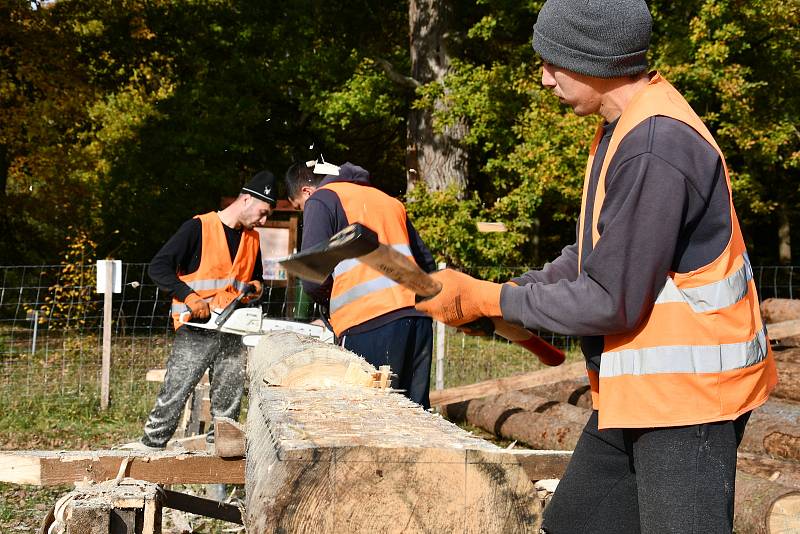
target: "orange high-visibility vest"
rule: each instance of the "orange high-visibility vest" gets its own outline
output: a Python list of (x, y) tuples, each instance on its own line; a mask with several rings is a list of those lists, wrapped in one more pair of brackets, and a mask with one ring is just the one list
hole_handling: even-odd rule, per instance
[[(330, 323), (338, 337), (348, 329), (374, 318), (402, 308), (414, 306), (415, 296), (412, 291), (403, 287), (356, 259), (341, 261), (334, 270), (330, 304)], [(414, 261), (406, 224), (406, 210), (401, 202), (373, 187), (347, 182), (333, 182), (319, 188), (330, 190), (337, 194), (347, 218), (348, 224), (361, 223), (376, 232), (381, 243), (388, 245)]]
[[(633, 332), (605, 336), (599, 373), (589, 371), (594, 409), (599, 410), (599, 428), (631, 428), (676, 426), (731, 420), (765, 402), (777, 381), (777, 372), (761, 316), (751, 267), (732, 200), (730, 210), (732, 233), (726, 249), (711, 263), (688, 273), (669, 273), (650, 313)], [(601, 168), (592, 214), (592, 241), (595, 246), (602, 238), (598, 231), (598, 221), (605, 195), (606, 172), (619, 144), (630, 131), (649, 117), (666, 116), (683, 122), (699, 133), (719, 154), (722, 161), (730, 194), (730, 179), (722, 153), (709, 131), (677, 90), (656, 73), (647, 86), (635, 96), (619, 118)], [(598, 128), (587, 165), (579, 229), (579, 266), (581, 261), (588, 187), (594, 155), (602, 135), (602, 128)]]
[[(200, 264), (195, 272), (188, 274), (179, 274), (178, 278), (188, 285), (192, 290), (209, 303), (211, 309), (221, 309), (231, 302), (247, 284), (251, 278), (259, 249), (259, 234), (254, 230), (243, 229), (238, 251), (232, 263), (230, 253), (222, 223), (216, 211), (196, 216), (202, 223), (202, 246)], [(189, 307), (181, 301), (173, 298), (171, 310), (175, 330), (182, 324), (179, 319), (181, 313), (189, 311)]]

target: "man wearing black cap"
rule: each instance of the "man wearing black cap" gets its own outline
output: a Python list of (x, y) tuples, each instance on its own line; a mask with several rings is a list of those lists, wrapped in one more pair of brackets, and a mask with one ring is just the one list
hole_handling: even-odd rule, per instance
[[(122, 447), (129, 449), (163, 449), (175, 431), (187, 399), (207, 369), (210, 377), (211, 416), (226, 417), (236, 420), (239, 414), (244, 382), (244, 351), (240, 336), (192, 327), (183, 323), (189, 321), (204, 321), (209, 318), (211, 309), (224, 309), (248, 284), (256, 290), (243, 300), (243, 304), (260, 298), (263, 291), (259, 235), (253, 228), (264, 225), (276, 203), (276, 180), (269, 171), (261, 171), (245, 184), (237, 198), (224, 210), (199, 215), (185, 222), (152, 259), (148, 272), (156, 284), (173, 295), (172, 314), (176, 334), (172, 352), (167, 364), (165, 379), (144, 429), (144, 434), (140, 441)], [(207, 440), (213, 443), (213, 432), (209, 432)]]
[(555, 261), (513, 280), (514, 284), (494, 284), (448, 270), (434, 275), (443, 285), (442, 293), (416, 307), (456, 327), (484, 315), (497, 315), (527, 327), (581, 336), (594, 409), (576, 446), (573, 456), (543, 517), (542, 531), (548, 534), (585, 533), (731, 533), (737, 450), (752, 410), (765, 403), (778, 377), (760, 314), (752, 271), (733, 204), (727, 164), (710, 131), (680, 93), (657, 72), (647, 73), (647, 59), (652, 19), (645, 1), (546, 0), (534, 28), (533, 47), (543, 60), (542, 83), (579, 116), (597, 114), (602, 118), (590, 149), (576, 243), (567, 247)]

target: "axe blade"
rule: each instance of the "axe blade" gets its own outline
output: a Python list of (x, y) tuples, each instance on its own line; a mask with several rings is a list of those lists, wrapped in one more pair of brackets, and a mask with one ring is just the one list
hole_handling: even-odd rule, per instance
[(376, 250), (380, 244), (376, 233), (362, 224), (356, 223), (350, 225), (331, 237), (328, 241), (318, 244), (303, 251), (278, 260), (279, 264), (289, 272), (301, 278), (318, 283), (323, 283), (341, 261), (364, 256)]

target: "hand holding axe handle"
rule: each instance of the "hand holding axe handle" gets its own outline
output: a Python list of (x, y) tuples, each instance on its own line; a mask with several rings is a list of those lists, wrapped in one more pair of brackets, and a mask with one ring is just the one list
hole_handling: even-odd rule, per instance
[[(393, 248), (379, 242), (376, 233), (363, 225), (357, 223), (349, 226), (333, 236), (327, 241), (278, 261), (288, 271), (304, 279), (322, 284), (340, 261), (356, 258), (395, 282), (413, 291), (418, 297), (425, 298), (435, 296), (441, 289), (441, 284), (426, 273), (415, 263)], [(492, 318), (485, 321), (479, 321), (465, 326), (491, 334), (492, 331), (532, 352), (546, 365), (554, 366), (563, 363), (565, 357), (563, 352), (525, 328), (509, 323), (501, 318)], [(492, 324), (487, 328), (487, 321)]]

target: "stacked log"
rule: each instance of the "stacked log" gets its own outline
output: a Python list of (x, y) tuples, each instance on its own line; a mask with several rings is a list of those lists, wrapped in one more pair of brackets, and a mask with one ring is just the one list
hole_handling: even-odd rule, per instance
[(514, 453), (477, 438), (393, 392), (374, 387), (369, 380), (377, 371), (358, 357), (335, 346), (304, 340), (290, 332), (265, 335), (254, 351), (250, 364), (250, 403), (246, 432), (246, 502), (245, 524), (249, 532), (536, 532), (540, 522), (541, 504), (528, 473)]
[[(779, 385), (768, 402), (753, 413), (748, 423), (740, 449), (737, 475), (735, 528), (737, 533), (800, 532), (800, 408), (797, 370), (800, 366), (800, 349), (775, 350), (779, 374)], [(509, 392), (446, 406), (443, 411), (449, 419), (470, 424), (492, 433), (505, 440), (513, 440), (538, 449), (573, 449), (590, 414), (591, 403), (587, 380), (570, 379), (513, 392)]]
[(770, 339), (782, 346), (793, 347), (800, 347), (800, 300), (792, 299), (783, 299), (771, 298), (763, 301), (761, 305), (761, 312), (763, 321), (767, 324), (767, 328)]

